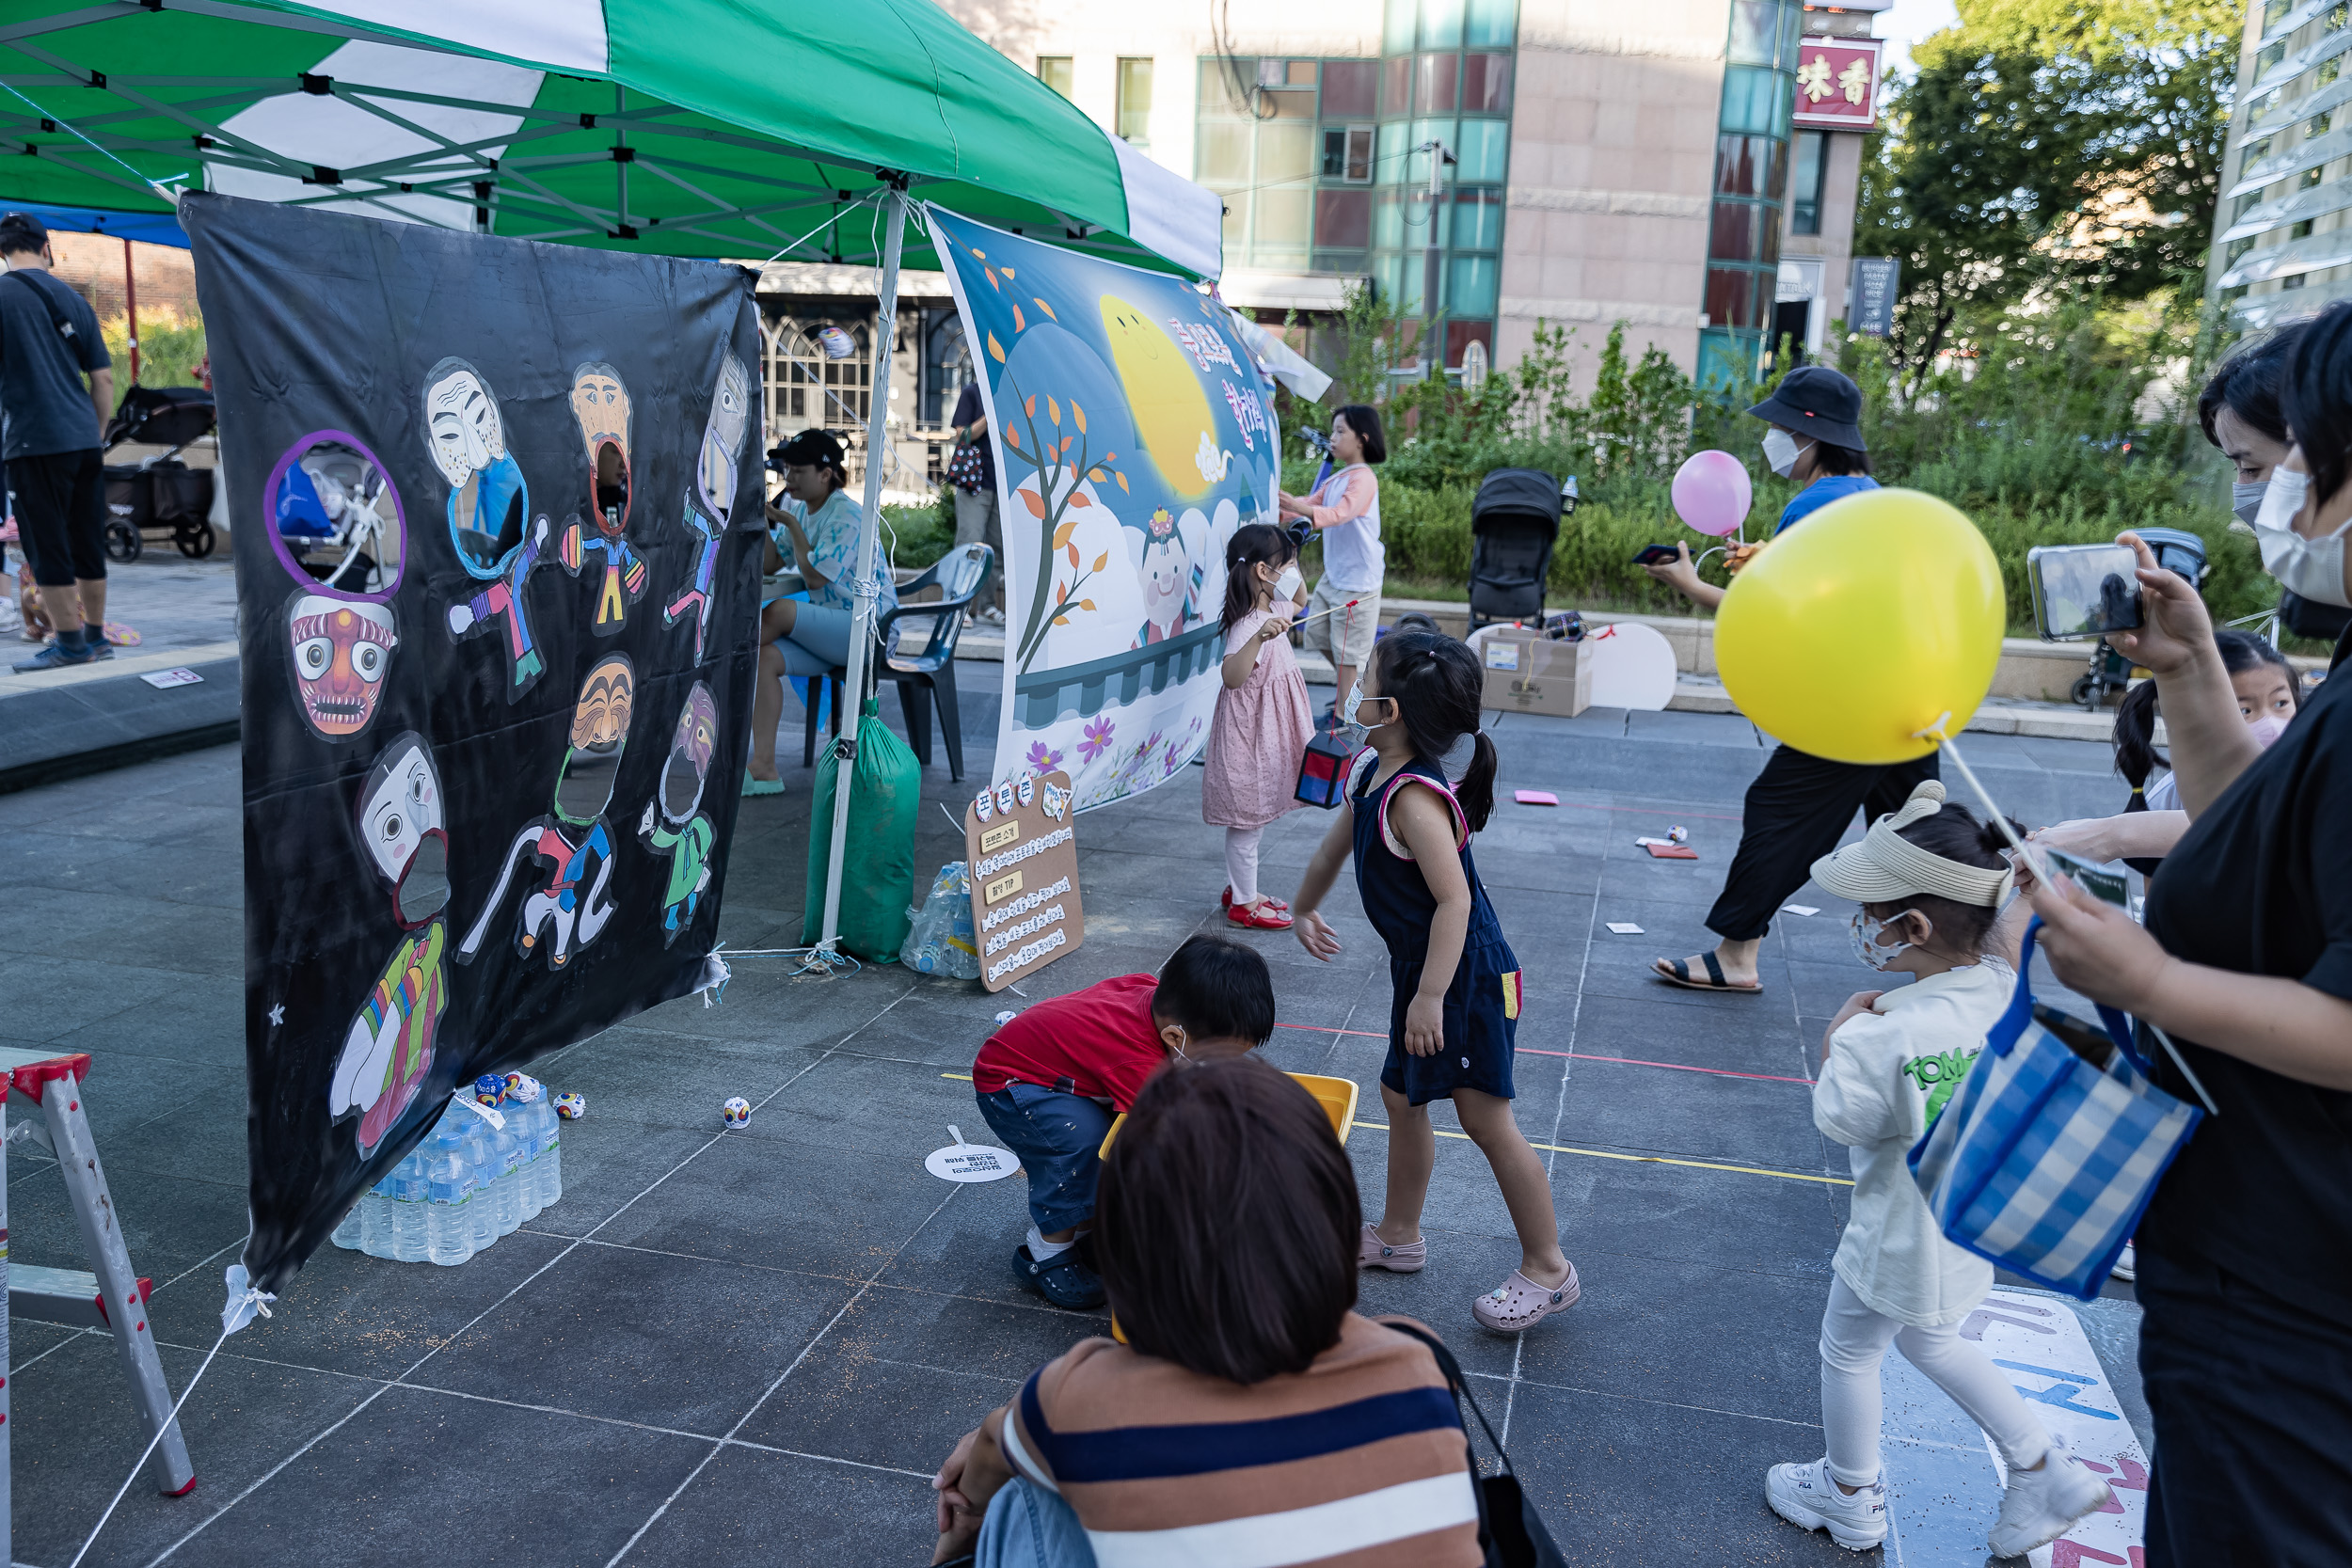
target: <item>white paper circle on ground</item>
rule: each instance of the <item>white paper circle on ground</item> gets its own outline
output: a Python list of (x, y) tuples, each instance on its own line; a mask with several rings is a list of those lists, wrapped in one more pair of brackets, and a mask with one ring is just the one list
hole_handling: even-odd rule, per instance
[(1018, 1160), (1008, 1150), (991, 1146), (958, 1144), (937, 1148), (925, 1158), (927, 1169), (935, 1176), (954, 1182), (966, 1183), (993, 1181), (1014, 1174), (1020, 1167)]
[(1671, 644), (1658, 630), (1639, 622), (1617, 622), (1586, 637), (1579, 655), (1595, 662), (1590, 699), (1593, 706), (1653, 710), (1664, 710), (1674, 696), (1677, 681), (1677, 663)]

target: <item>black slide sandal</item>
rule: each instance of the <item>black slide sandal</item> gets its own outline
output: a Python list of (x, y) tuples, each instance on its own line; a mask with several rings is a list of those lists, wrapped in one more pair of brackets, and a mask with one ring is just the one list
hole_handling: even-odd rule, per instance
[(1764, 989), (1760, 983), (1747, 986), (1734, 986), (1726, 981), (1720, 964), (1713, 952), (1709, 951), (1701, 957), (1708, 976), (1704, 980), (1692, 977), (1686, 959), (1655, 959), (1652, 973), (1662, 981), (1688, 989), (1736, 994), (1760, 994)]

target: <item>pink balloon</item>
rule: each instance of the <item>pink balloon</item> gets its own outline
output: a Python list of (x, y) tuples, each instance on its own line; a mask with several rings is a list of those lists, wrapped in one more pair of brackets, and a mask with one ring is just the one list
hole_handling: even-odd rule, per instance
[(1692, 454), (1678, 469), (1672, 483), (1671, 499), (1677, 515), (1695, 531), (1722, 538), (1739, 530), (1752, 505), (1752, 486), (1748, 473), (1738, 458), (1722, 450), (1704, 450)]

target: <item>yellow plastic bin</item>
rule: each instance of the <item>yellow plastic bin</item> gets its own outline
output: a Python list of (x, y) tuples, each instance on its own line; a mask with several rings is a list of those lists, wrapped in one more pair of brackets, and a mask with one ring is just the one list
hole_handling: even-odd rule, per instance
[[(1291, 1077), (1311, 1094), (1330, 1120), (1336, 1136), (1343, 1146), (1347, 1142), (1359, 1097), (1359, 1085), (1352, 1080), (1322, 1075), (1289, 1073)], [(1126, 1117), (1123, 1113), (1116, 1117), (1097, 1152), (1105, 1157)]]

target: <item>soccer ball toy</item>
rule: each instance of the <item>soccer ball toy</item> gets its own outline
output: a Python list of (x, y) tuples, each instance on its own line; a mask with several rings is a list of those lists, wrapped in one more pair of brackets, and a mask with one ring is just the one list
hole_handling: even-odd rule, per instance
[(531, 1103), (541, 1096), (542, 1086), (537, 1080), (518, 1071), (511, 1071), (504, 1076), (504, 1099), (517, 1103)]
[(498, 1074), (486, 1073), (478, 1077), (474, 1085), (474, 1098), (477, 1102), (488, 1106), (497, 1106), (501, 1101), (505, 1092), (506, 1081)]
[(725, 1128), (730, 1131), (740, 1130), (748, 1126), (753, 1108), (748, 1101), (740, 1097), (731, 1097), (722, 1106), (723, 1120)]
[(556, 1097), (554, 1106), (557, 1116), (565, 1120), (578, 1120), (584, 1117), (586, 1109), (585, 1098), (578, 1093), (564, 1093)]

